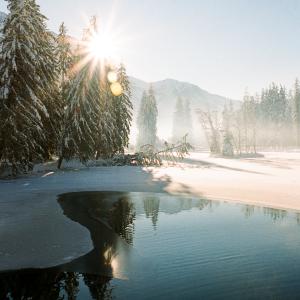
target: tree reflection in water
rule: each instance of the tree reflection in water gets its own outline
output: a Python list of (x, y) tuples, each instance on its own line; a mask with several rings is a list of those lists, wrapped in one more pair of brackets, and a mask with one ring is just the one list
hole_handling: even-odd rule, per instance
[(123, 238), (127, 243), (132, 245), (133, 243), (134, 226), (134, 222), (136, 215), (134, 205), (131, 201), (130, 197), (127, 195), (123, 195), (118, 201), (114, 203), (112, 209), (110, 210), (110, 214), (109, 223), (117, 234)]
[(132, 247), (127, 243), (132, 243), (133, 235), (134, 208), (127, 193), (119, 193), (85, 192), (83, 193), (73, 193), (63, 194), (58, 197), (58, 202), (62, 208), (65, 215), (69, 218), (85, 227), (89, 230), (94, 247), (92, 251), (85, 255), (66, 264), (54, 268), (37, 270), (29, 270), (0, 274), (0, 299), (20, 299), (24, 300), (35, 299), (76, 299), (79, 291), (79, 286), (80, 276), (83, 279), (80, 281), (88, 287), (90, 295), (93, 299), (110, 299), (112, 292), (110, 281), (112, 277), (117, 277), (122, 278), (126, 272), (126, 264), (127, 256)]
[[(132, 273), (137, 278), (142, 278), (143, 274), (149, 272), (148, 265), (149, 260), (153, 265), (153, 261), (143, 257), (139, 258), (133, 247), (135, 229), (134, 224), (137, 217), (143, 215), (151, 219), (154, 229), (158, 231), (159, 221), (163, 214), (176, 214), (182, 211), (196, 209), (202, 210), (206, 208), (210, 211), (220, 204), (205, 199), (168, 196), (168, 194), (109, 192), (79, 192), (59, 195), (58, 202), (65, 216), (88, 229), (94, 248), (88, 253), (68, 263), (50, 269), (28, 270), (0, 274), (0, 300), (17, 299), (27, 300), (32, 299), (71, 299), (87, 299), (80, 293), (89, 293), (91, 299), (111, 299), (113, 293), (112, 278), (131, 278)], [(258, 212), (268, 216), (275, 222), (279, 221), (287, 217), (287, 211), (267, 208), (260, 208), (250, 205), (244, 205), (241, 212), (248, 218)], [(300, 224), (300, 214), (296, 214), (297, 220)]]
[(147, 218), (151, 218), (154, 229), (156, 229), (157, 224), (158, 220), (158, 216), (159, 212), (160, 201), (159, 197), (153, 196), (155, 195), (151, 196), (148, 195), (144, 197), (143, 201), (145, 214)]
[[(274, 223), (283, 221), (284, 219), (288, 217), (289, 213), (285, 210), (280, 209), (276, 209), (269, 207), (264, 207), (262, 208), (257, 206), (251, 205), (242, 205), (242, 213), (243, 211), (245, 217), (248, 218), (255, 214), (256, 212), (260, 212), (262, 211), (264, 215), (270, 217), (270, 218)], [(300, 225), (300, 215), (299, 213), (295, 213), (295, 217), (298, 224)]]
[(28, 300), (43, 299), (47, 300), (58, 299), (68, 299), (72, 300), (76, 298), (79, 291), (79, 274), (71, 272), (60, 272), (59, 270), (52, 268), (54, 269), (40, 270), (32, 270), (8, 273), (2, 275), (0, 274), (0, 300), (17, 299)]

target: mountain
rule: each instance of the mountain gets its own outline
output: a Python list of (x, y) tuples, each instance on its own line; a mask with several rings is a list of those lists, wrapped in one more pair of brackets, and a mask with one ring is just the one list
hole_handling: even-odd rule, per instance
[(198, 109), (215, 111), (219, 111), (223, 110), (225, 103), (229, 103), (231, 100), (235, 107), (239, 106), (241, 102), (236, 100), (226, 98), (218, 95), (212, 94), (191, 83), (183, 82), (172, 79), (167, 79), (160, 81), (148, 83), (134, 77), (130, 77), (130, 79), (132, 90), (132, 100), (134, 108), (134, 114), (133, 135), (135, 135), (136, 129), (135, 130), (136, 117), (139, 107), (143, 91), (148, 89), (151, 83), (153, 89), (156, 97), (158, 108), (158, 135), (164, 139), (168, 139), (171, 137), (173, 122), (173, 116), (177, 99), (180, 96), (183, 100), (187, 99), (190, 101), (193, 121), (193, 128), (196, 136), (202, 131), (195, 111)]

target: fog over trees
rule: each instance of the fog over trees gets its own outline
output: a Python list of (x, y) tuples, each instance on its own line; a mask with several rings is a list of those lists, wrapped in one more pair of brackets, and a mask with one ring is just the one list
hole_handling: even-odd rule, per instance
[(173, 120), (173, 126), (172, 141), (174, 142), (178, 142), (183, 136), (188, 135), (188, 141), (192, 142), (193, 138), (193, 126), (191, 109), (190, 105), (190, 101), (188, 100), (183, 101), (181, 97), (178, 97), (177, 99)]
[(248, 154), (255, 153), (260, 150), (284, 150), (292, 148), (299, 147), (300, 117), (300, 97), (299, 82), (296, 78), (293, 89), (288, 91), (284, 86), (273, 83), (268, 87), (262, 90), (260, 94), (253, 95), (245, 94), (242, 104), (239, 108), (234, 109), (232, 103), (226, 104), (222, 113), (207, 111), (198, 111), (200, 121), (205, 132), (208, 140), (211, 152), (231, 157), (234, 153), (240, 155), (244, 153)]
[(156, 100), (154, 92), (152, 87), (150, 86), (149, 90), (144, 92), (141, 101), (138, 114), (137, 121), (138, 132), (136, 145), (138, 150), (145, 145), (151, 145), (155, 147), (157, 142), (157, 120), (158, 112)]

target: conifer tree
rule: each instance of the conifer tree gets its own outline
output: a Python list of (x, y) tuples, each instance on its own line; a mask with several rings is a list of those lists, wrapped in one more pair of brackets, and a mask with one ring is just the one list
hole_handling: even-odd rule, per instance
[(20, 167), (24, 170), (28, 169), (34, 159), (41, 159), (47, 157), (53, 139), (48, 137), (53, 136), (52, 131), (54, 127), (52, 122), (56, 114), (53, 99), (55, 92), (55, 79), (56, 75), (50, 35), (46, 28), (45, 20), (34, 0), (19, 1), (15, 0), (8, 0), (9, 15), (7, 16), (3, 30), (3, 37), (1, 42), (0, 87), (0, 117), (1, 121), (0, 130), (0, 151), (1, 159), (10, 163), (15, 174)]
[[(190, 105), (190, 101), (187, 99), (184, 104), (184, 120), (185, 134), (188, 134), (187, 138), (189, 142), (192, 142), (193, 140), (193, 122), (191, 110)], [(181, 138), (185, 135), (183, 135), (179, 138)]]
[(59, 28), (59, 33), (56, 39), (56, 50), (55, 52), (57, 60), (58, 78), (58, 93), (59, 105), (58, 109), (60, 109), (61, 113), (61, 118), (57, 125), (59, 132), (58, 157), (59, 155), (58, 168), (60, 168), (62, 162), (64, 150), (64, 137), (66, 133), (66, 129), (68, 125), (66, 115), (67, 101), (67, 93), (70, 86), (70, 81), (72, 74), (71, 70), (74, 62), (74, 58), (68, 36), (67, 35), (67, 29), (63, 22)]
[(232, 125), (231, 127), (232, 119), (232, 110), (231, 112), (232, 107), (228, 109), (227, 105), (225, 102), (223, 113), (222, 128), (223, 126), (223, 137), (222, 154), (225, 156), (229, 156), (229, 157), (234, 155), (233, 142)]
[(173, 131), (172, 138), (173, 142), (177, 142), (183, 138), (187, 133), (188, 135), (187, 137), (189, 142), (192, 140), (193, 131), (192, 126), (192, 116), (190, 106), (190, 101), (188, 100), (183, 101), (181, 97), (178, 97), (177, 99), (173, 120)]
[(67, 29), (64, 23), (62, 23), (59, 28), (59, 33), (56, 38), (56, 50), (57, 66), (59, 78), (59, 87), (62, 92), (64, 90), (70, 76), (71, 69), (73, 62), (73, 56), (71, 48), (70, 39), (67, 34)]
[(68, 93), (67, 95), (66, 124), (63, 137), (62, 152), (59, 167), (63, 158), (70, 159), (74, 157), (84, 161), (95, 158), (106, 158), (111, 157), (118, 152), (123, 152), (128, 143), (132, 108), (129, 82), (124, 65), (117, 68), (111, 65), (108, 61), (91, 57), (91, 61), (87, 59), (90, 53), (88, 48), (94, 37), (98, 34), (97, 21), (95, 17), (93, 17), (88, 28), (85, 32), (82, 45), (78, 50), (76, 60), (80, 68), (76, 67), (76, 73), (72, 75), (70, 83), (67, 87)]
[(293, 102), (293, 118), (296, 130), (296, 135), (297, 147), (300, 147), (300, 84), (298, 79), (297, 78), (294, 85)]
[(260, 122), (264, 124), (264, 130), (266, 133), (264, 138), (266, 145), (274, 147), (282, 146), (283, 136), (286, 136), (288, 126), (291, 127), (292, 121), (291, 111), (287, 95), (286, 90), (283, 86), (279, 86), (273, 83), (272, 83), (269, 88), (262, 90), (261, 100), (259, 106), (260, 118)]
[(121, 87), (121, 94), (113, 97), (113, 104), (116, 122), (115, 127), (115, 131), (117, 132), (116, 137), (116, 152), (120, 152), (123, 153), (125, 147), (128, 147), (129, 139), (130, 129), (132, 118), (132, 111), (133, 107), (131, 101), (131, 92), (129, 79), (127, 75), (125, 66), (122, 63), (117, 70), (117, 75), (118, 83)]
[(173, 127), (173, 141), (176, 142), (178, 141), (186, 134), (185, 129), (185, 118), (184, 111), (183, 102), (181, 97), (178, 97), (176, 102), (176, 106), (174, 114)]
[(99, 95), (99, 99), (98, 103), (99, 107), (98, 118), (98, 127), (96, 133), (96, 151), (97, 153), (96, 158), (108, 158), (112, 156), (116, 151), (116, 141), (118, 134), (115, 130), (116, 119), (113, 104), (113, 100), (114, 96), (110, 88), (110, 83), (107, 79), (108, 74), (111, 70), (111, 66), (107, 65), (100, 66), (98, 62)]
[(141, 103), (137, 121), (138, 129), (137, 147), (140, 148), (145, 145), (150, 145), (154, 147), (156, 146), (157, 132), (157, 119), (158, 113), (156, 101), (153, 89), (151, 85), (148, 92), (148, 93), (144, 92)]
[(57, 64), (55, 54), (55, 39), (53, 34), (46, 28), (46, 17), (40, 13), (40, 7), (37, 5), (35, 0), (23, 0), (24, 3), (28, 2), (28, 9), (27, 18), (34, 27), (36, 34), (38, 58), (36, 72), (36, 77), (40, 79), (38, 85), (39, 83), (40, 96), (47, 110), (47, 114), (41, 114), (43, 124), (44, 124), (46, 139), (46, 143), (42, 144), (43, 150), (43, 158), (48, 159), (56, 152), (59, 139), (59, 126), (57, 126), (62, 117), (60, 103), (58, 95), (58, 90), (57, 79), (58, 75), (57, 70)]
[[(100, 99), (101, 95), (100, 88), (100, 66), (97, 65), (92, 68), (93, 61), (90, 61), (76, 71), (71, 80), (66, 100), (67, 101), (66, 116), (66, 126), (63, 139), (63, 149), (62, 158), (69, 159), (76, 157), (83, 161), (93, 158), (96, 152), (97, 134), (99, 126), (98, 121), (100, 113)], [(86, 45), (92, 37), (92, 31), (95, 30), (95, 20), (92, 18), (90, 25), (83, 38), (83, 45)], [(78, 57), (76, 59), (77, 61), (81, 61), (85, 58), (84, 55), (85, 49), (79, 49)]]
[(140, 147), (146, 144), (148, 143), (146, 142), (145, 141), (145, 136), (144, 132), (145, 126), (145, 120), (144, 122), (145, 117), (145, 113), (147, 98), (148, 96), (146, 91), (144, 91), (142, 96), (139, 108), (137, 119), (137, 126), (138, 132), (136, 145), (138, 150)]

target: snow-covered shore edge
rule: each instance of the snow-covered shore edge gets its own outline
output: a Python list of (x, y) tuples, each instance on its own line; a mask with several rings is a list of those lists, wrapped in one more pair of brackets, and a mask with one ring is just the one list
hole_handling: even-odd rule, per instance
[(8, 197), (13, 200), (17, 193), (36, 191), (40, 193), (45, 193), (50, 190), (57, 193), (62, 193), (66, 191), (80, 191), (95, 190), (99, 191), (160, 192), (166, 192), (172, 194), (186, 194), (213, 200), (217, 199), (259, 206), (300, 211), (300, 152), (264, 152), (264, 157), (235, 159), (210, 157), (208, 153), (193, 153), (181, 163), (175, 166), (150, 167), (132, 166), (108, 166), (104, 167), (102, 163), (84, 165), (75, 161), (71, 161), (63, 166), (62, 170), (57, 170), (56, 161), (44, 164), (36, 165), (32, 173), (16, 179), (0, 180), (0, 201)]
[[(111, 160), (104, 160), (100, 159), (96, 160), (90, 160), (85, 163), (82, 162), (78, 159), (74, 159), (67, 161), (68, 160), (63, 160), (60, 170), (57, 168), (58, 160), (54, 160), (35, 164), (32, 170), (25, 173), (20, 172), (16, 178), (35, 176), (41, 174), (49, 172), (53, 172), (73, 170), (78, 170), (85, 169), (93, 167), (103, 167), (112, 166)], [(6, 179), (13, 178), (11, 175), (11, 168), (8, 166), (0, 166), (0, 179)]]

